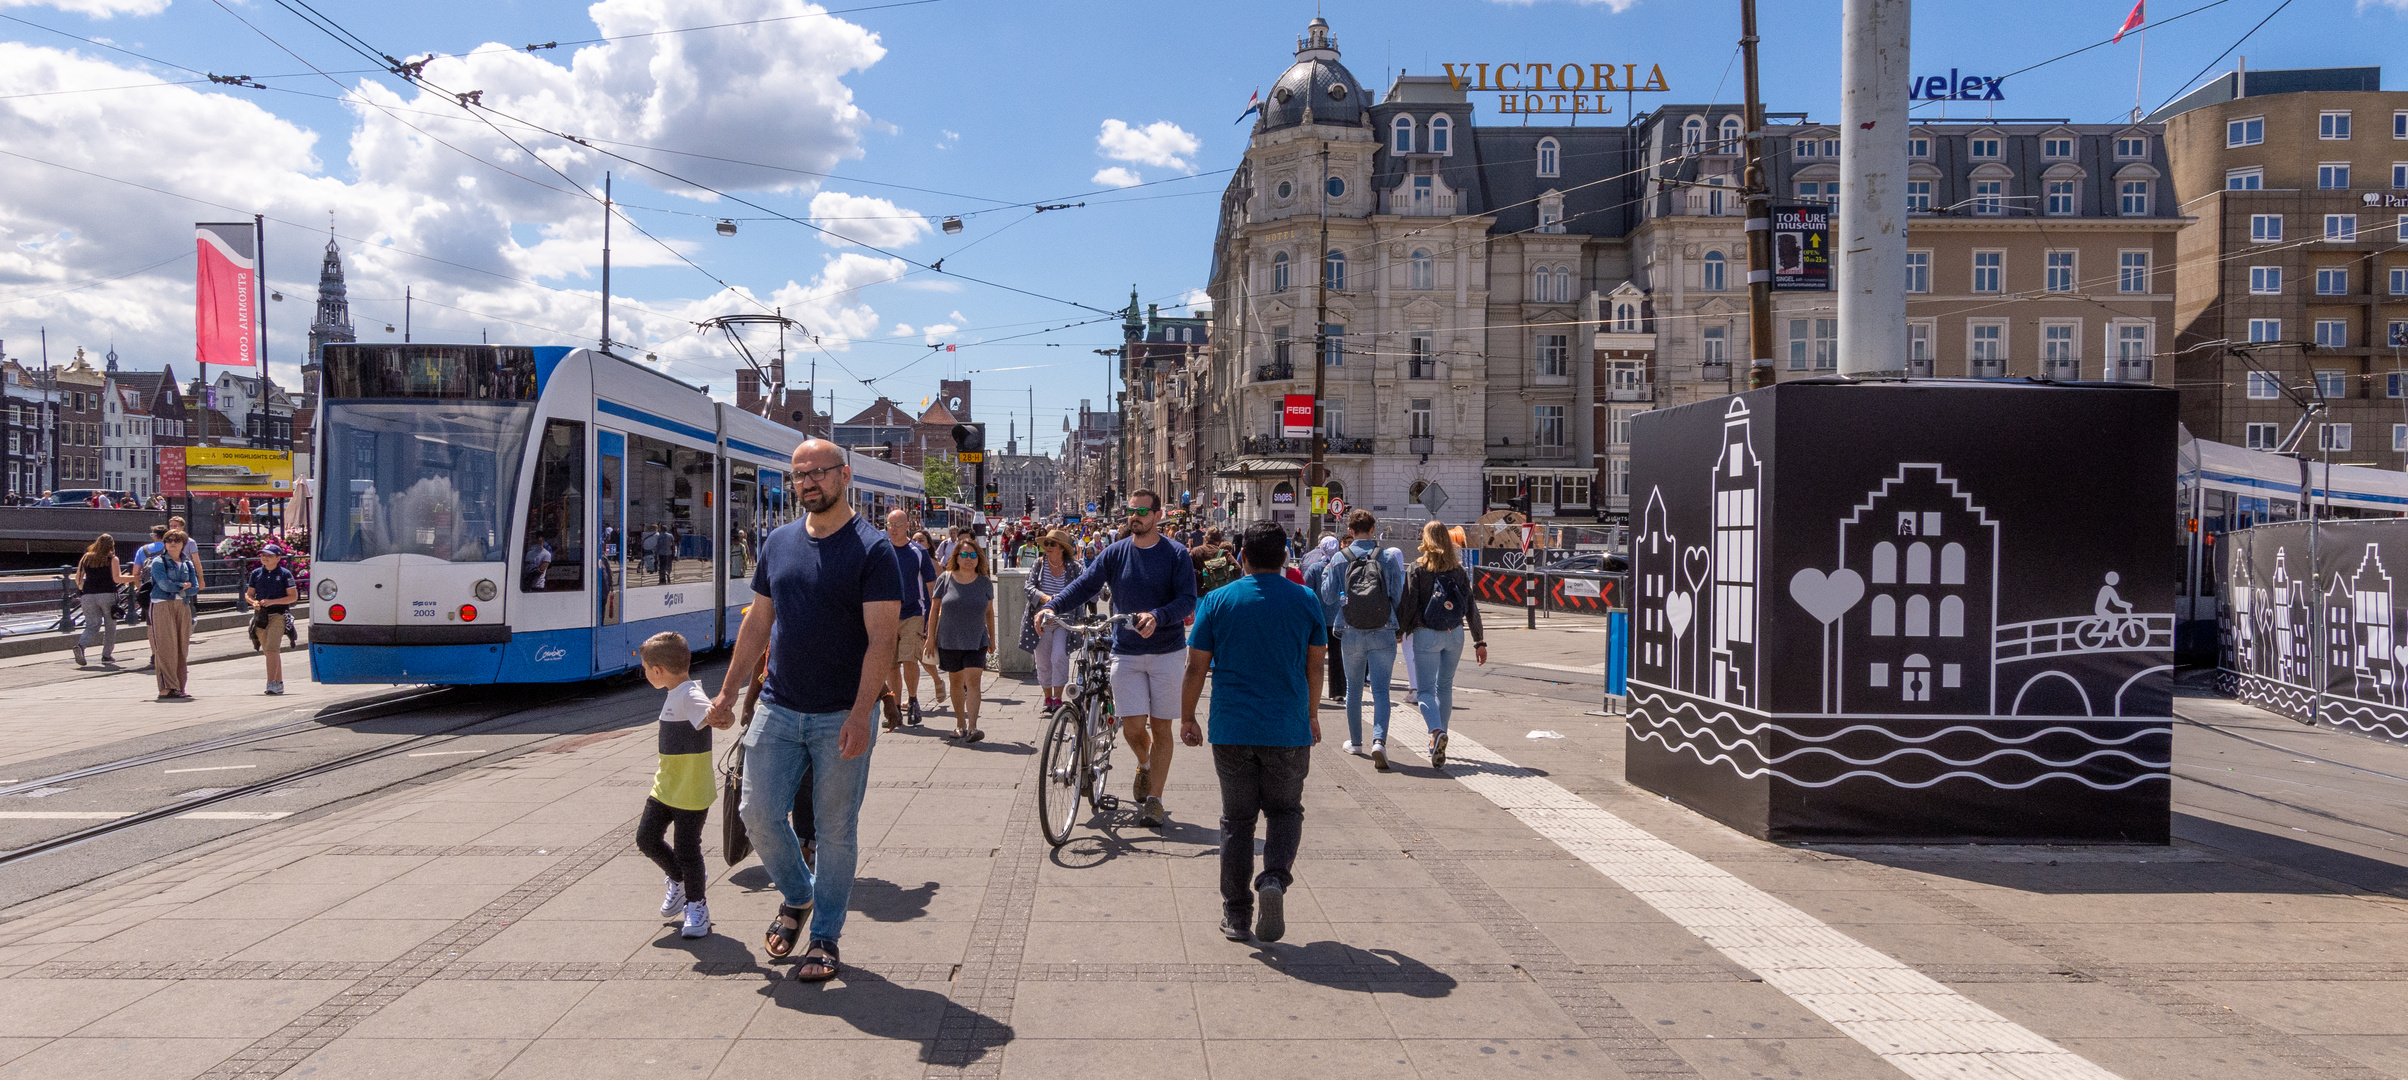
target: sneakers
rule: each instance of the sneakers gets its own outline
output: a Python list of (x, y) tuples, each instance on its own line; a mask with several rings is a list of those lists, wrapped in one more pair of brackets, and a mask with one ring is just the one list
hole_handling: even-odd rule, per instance
[(1342, 745), (1343, 752), (1351, 756), (1359, 756), (1361, 752), (1361, 748), (1352, 740), (1346, 740)]
[(1243, 914), (1226, 914), (1220, 923), (1220, 929), (1226, 939), (1235, 942), (1244, 942), (1251, 939), (1251, 934), (1247, 927), (1247, 918)]
[(923, 712), (918, 698), (914, 697), (909, 700), (907, 711), (907, 723), (911, 726), (920, 726), (923, 722)]
[(1254, 936), (1262, 941), (1277, 942), (1284, 934), (1284, 886), (1275, 880), (1266, 880), (1257, 885), (1257, 917)]
[(686, 905), (685, 890), (683, 882), (675, 879), (665, 879), (666, 892), (660, 908), (660, 915), (664, 918), (676, 916)]
[(681, 938), (692, 939), (705, 937), (710, 933), (711, 923), (707, 902), (696, 900), (683, 905), (683, 922), (680, 932)]
[(285, 687), (283, 681), (273, 681), (266, 684), (265, 694), (272, 696), (282, 696), (285, 692)]
[(1386, 753), (1384, 739), (1372, 741), (1370, 752), (1370, 757), (1376, 769), (1380, 771), (1388, 771), (1390, 767)]
[(90, 666), (84, 654), (80, 652), (75, 657), (76, 666), (81, 668)]
[(898, 729), (902, 724), (902, 715), (900, 707), (894, 694), (890, 693), (881, 694), (880, 701), (885, 714), (884, 730), (891, 732)]
[(1447, 731), (1441, 730), (1432, 734), (1430, 749), (1428, 755), (1433, 767), (1438, 767), (1444, 764), (1448, 738)]
[(1144, 800), (1138, 822), (1142, 827), (1161, 828), (1167, 823), (1167, 813), (1158, 797), (1149, 797)]
[(1149, 799), (1151, 774), (1150, 767), (1140, 764), (1135, 770), (1135, 775), (1133, 787), (1133, 799), (1142, 804)]

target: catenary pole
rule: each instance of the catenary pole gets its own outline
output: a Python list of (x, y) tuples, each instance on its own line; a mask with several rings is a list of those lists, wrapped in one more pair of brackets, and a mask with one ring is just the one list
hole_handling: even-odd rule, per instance
[(1760, 97), (1756, 0), (1741, 0), (1746, 130), (1744, 187), (1747, 213), (1746, 234), (1748, 247), (1750, 388), (1769, 386), (1777, 379), (1772, 350), (1773, 320), (1771, 281), (1771, 194), (1764, 159), (1765, 113)]
[(611, 336), (609, 325), (611, 263), (610, 258), (610, 240), (612, 209), (612, 175), (606, 170), (603, 206), (605, 212), (602, 259), (601, 320), (600, 348), (607, 356), (610, 352)]
[(1907, 158), (1910, 0), (1844, 0), (1841, 125), (1843, 195), (1832, 225), (1841, 254), (1838, 278), (1838, 371), (1842, 376), (1903, 378), (1906, 349), (1904, 266), (1906, 250), (1906, 214), (1901, 181)]
[(1330, 285), (1329, 235), (1327, 208), (1329, 185), (1329, 143), (1322, 139), (1320, 159), (1321, 174), (1316, 183), (1320, 192), (1318, 265), (1313, 362), (1313, 429), (1308, 435), (1309, 457), (1304, 479), (1305, 490), (1297, 493), (1305, 500), (1305, 529), (1302, 534), (1308, 543), (1323, 530), (1320, 515), (1312, 511), (1311, 490), (1326, 483), (1323, 397), (1326, 387), (1328, 293)]

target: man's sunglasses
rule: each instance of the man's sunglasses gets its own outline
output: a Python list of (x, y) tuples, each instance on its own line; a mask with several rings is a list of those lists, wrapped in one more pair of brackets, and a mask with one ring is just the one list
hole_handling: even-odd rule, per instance
[(1126, 509), (1127, 516), (1134, 517), (1142, 517), (1149, 516), (1158, 512), (1160, 508), (1137, 506), (1132, 506)]

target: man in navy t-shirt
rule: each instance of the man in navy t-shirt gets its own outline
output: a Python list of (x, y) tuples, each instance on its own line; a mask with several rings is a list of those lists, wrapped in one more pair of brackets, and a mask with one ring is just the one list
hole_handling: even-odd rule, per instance
[[(1226, 912), (1220, 928), (1229, 940), (1246, 941), (1250, 916), (1257, 917), (1252, 935), (1272, 942), (1284, 935), (1284, 894), (1292, 885), (1303, 820), (1302, 795), (1311, 753), (1321, 736), (1311, 678), (1322, 667), (1329, 633), (1319, 598), (1281, 574), (1288, 553), (1286, 532), (1275, 522), (1259, 521), (1245, 529), (1240, 552), (1246, 576), (1211, 592), (1198, 607), (1190, 637), (1181, 700), (1181, 741), (1200, 746), (1206, 735), (1196, 722), (1196, 709), (1208, 672), (1214, 689), (1209, 734), (1222, 795), (1221, 888)], [(1263, 871), (1255, 876), (1253, 851), (1257, 818), (1266, 821)]]
[[(784, 899), (767, 933), (764, 948), (775, 958), (790, 954), (809, 914), (808, 947), (793, 976), (800, 981), (825, 981), (838, 975), (838, 945), (857, 865), (857, 819), (866, 788), (874, 736), (871, 715), (892, 667), (903, 585), (888, 537), (857, 516), (845, 498), (852, 477), (843, 449), (815, 438), (794, 450), (788, 484), (808, 516), (776, 529), (762, 545), (749, 605), (708, 722), (731, 728), (739, 697), (766, 656), (768, 666), (760, 713), (741, 740), (747, 750), (740, 809), (748, 834)], [(789, 814), (808, 772), (816, 836), (815, 861), (807, 866)]]

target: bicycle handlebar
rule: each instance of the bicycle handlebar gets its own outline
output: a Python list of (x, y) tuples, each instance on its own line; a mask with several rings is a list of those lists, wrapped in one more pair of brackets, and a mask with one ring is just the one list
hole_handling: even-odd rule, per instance
[(1136, 616), (1132, 614), (1116, 614), (1103, 619), (1087, 623), (1073, 623), (1056, 616), (1056, 624), (1067, 630), (1083, 634), (1094, 634), (1103, 632), (1117, 624), (1133, 622)]

